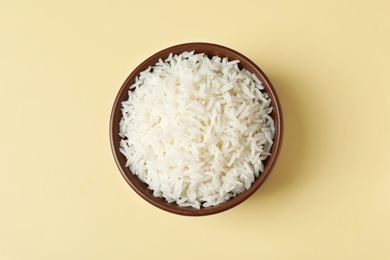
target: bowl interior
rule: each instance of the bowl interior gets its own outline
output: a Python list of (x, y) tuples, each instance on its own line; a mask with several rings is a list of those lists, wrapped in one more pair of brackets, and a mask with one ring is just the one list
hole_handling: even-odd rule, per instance
[[(121, 173), (130, 186), (144, 199), (153, 205), (163, 210), (180, 215), (195, 216), (209, 215), (221, 212), (231, 208), (241, 203), (253, 194), (264, 182), (270, 173), (275, 163), (279, 153), (281, 145), (283, 128), (282, 125), (282, 115), (279, 100), (271, 83), (259, 67), (243, 55), (229, 48), (223, 46), (207, 43), (187, 43), (170, 47), (159, 52), (153, 55), (140, 64), (128, 77), (120, 89), (114, 102), (111, 115), (110, 126), (110, 134), (111, 148), (117, 165)], [(122, 117), (121, 106), (121, 102), (127, 100), (129, 88), (135, 81), (135, 77), (141, 72), (156, 63), (160, 58), (164, 60), (168, 57), (170, 53), (179, 54), (185, 51), (194, 51), (197, 53), (204, 53), (210, 57), (215, 56), (226, 57), (230, 60), (240, 60), (239, 67), (245, 68), (255, 74), (261, 81), (272, 102), (273, 110), (271, 115), (274, 120), (276, 130), (270, 156), (264, 161), (264, 170), (249, 189), (226, 202), (217, 206), (197, 209), (186, 207), (180, 207), (175, 204), (166, 202), (164, 198), (157, 198), (153, 196), (153, 192), (148, 189), (148, 185), (140, 181), (137, 176), (133, 175), (129, 168), (125, 167), (126, 159), (124, 155), (119, 152), (119, 144), (120, 140), (119, 131), (119, 123)]]

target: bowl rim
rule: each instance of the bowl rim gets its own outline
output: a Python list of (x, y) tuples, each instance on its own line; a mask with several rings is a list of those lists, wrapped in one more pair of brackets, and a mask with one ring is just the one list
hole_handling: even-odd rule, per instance
[[(146, 59), (135, 68), (126, 79), (117, 93), (111, 110), (109, 128), (110, 144), (112, 153), (117, 166), (123, 177), (132, 189), (141, 197), (149, 203), (162, 210), (172, 213), (185, 216), (205, 216), (223, 212), (240, 204), (253, 195), (267, 179), (271, 172), (279, 156), (284, 132), (282, 111), (280, 102), (275, 90), (271, 82), (263, 71), (251, 60), (242, 54), (230, 48), (218, 44), (203, 42), (190, 42), (175, 45), (168, 47), (157, 52)], [(129, 169), (120, 162), (119, 156), (125, 156), (119, 152), (119, 144), (115, 143), (118, 133), (114, 132), (115, 127), (114, 123), (119, 125), (117, 113), (119, 113), (121, 119), (121, 102), (126, 100), (122, 98), (124, 92), (128, 93), (131, 83), (139, 73), (145, 69), (150, 65), (154, 65), (158, 58), (166, 56), (170, 53), (180, 53), (186, 50), (190, 51), (194, 50), (196, 54), (205, 52), (196, 50), (205, 49), (221, 57), (218, 53), (224, 54), (225, 57), (235, 57), (235, 59), (239, 59), (241, 63), (245, 62), (247, 69), (258, 77), (263, 84), (266, 92), (272, 100), (273, 112), (271, 112), (277, 116), (273, 118), (275, 122), (275, 131), (274, 142), (272, 146), (273, 154), (267, 158), (264, 164), (264, 169), (252, 184), (250, 188), (225, 202), (219, 205), (197, 209), (186, 207), (180, 207), (174, 203), (162, 202), (163, 198), (150, 198), (145, 192), (145, 187), (142, 189), (135, 184), (133, 178), (138, 178), (138, 176), (132, 174)], [(144, 183), (147, 189), (148, 184)], [(132, 175), (130, 178), (128, 171)], [(209, 56), (215, 56), (211, 55), (205, 54)]]

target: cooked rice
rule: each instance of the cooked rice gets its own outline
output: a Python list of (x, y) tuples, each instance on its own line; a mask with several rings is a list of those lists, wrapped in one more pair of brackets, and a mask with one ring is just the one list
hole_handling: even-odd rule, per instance
[(166, 60), (161, 60), (141, 73), (130, 88), (128, 101), (122, 102), (122, 118), (120, 124), (120, 150), (127, 158), (126, 166), (153, 190), (153, 195), (184, 207), (188, 206), (196, 208), (214, 206), (224, 202), (248, 189), (263, 170), (263, 161), (269, 156), (275, 132), (274, 123), (270, 114), (272, 110), (271, 101), (265, 92), (261, 82), (253, 73), (238, 67), (239, 60), (230, 61), (226, 58), (215, 56), (210, 59), (204, 54), (196, 54), (192, 51), (176, 55), (170, 54)]

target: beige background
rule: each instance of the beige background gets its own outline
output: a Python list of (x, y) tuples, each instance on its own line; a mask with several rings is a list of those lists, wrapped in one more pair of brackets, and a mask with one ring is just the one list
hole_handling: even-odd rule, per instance
[[(390, 259), (389, 241), (390, 193), (389, 140), (390, 84), (390, 2), (386, 0), (355, 1), (339, 0), (322, 1), (254, 0), (231, 1), (187, 0), (145, 1), (22, 1), (0, 0), (0, 118), (2, 123), (0, 141), (0, 260), (36, 259), (313, 259)], [(196, 218), (176, 216), (157, 209), (136, 196), (121, 176), (114, 162), (109, 146), (108, 129), (110, 111), (117, 91), (129, 73), (142, 61), (156, 52), (172, 45), (192, 41), (206, 41), (228, 46), (248, 56), (266, 72), (274, 85), (282, 103), (285, 119), (285, 138), (278, 164), (265, 184), (253, 197), (230, 211), (213, 216)]]

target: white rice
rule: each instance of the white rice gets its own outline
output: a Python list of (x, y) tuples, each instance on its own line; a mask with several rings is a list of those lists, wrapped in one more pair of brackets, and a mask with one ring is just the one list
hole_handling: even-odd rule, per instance
[(274, 123), (270, 115), (272, 110), (271, 101), (265, 92), (261, 82), (255, 75), (244, 69), (239, 69), (237, 60), (232, 61), (216, 56), (210, 59), (204, 54), (196, 54), (192, 52), (185, 52), (179, 55), (170, 55), (165, 61), (161, 60), (141, 73), (129, 90), (129, 100), (122, 102), (122, 118), (120, 124), (120, 150), (127, 158), (127, 167), (153, 190), (153, 195), (184, 207), (188, 206), (198, 208), (218, 205), (248, 189), (263, 170), (263, 161), (269, 156), (275, 132)]

